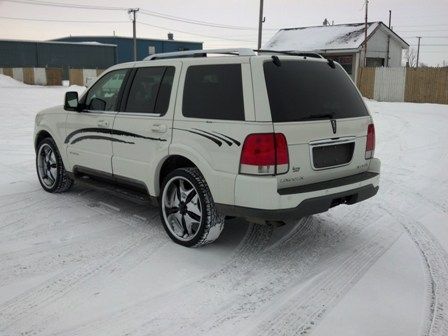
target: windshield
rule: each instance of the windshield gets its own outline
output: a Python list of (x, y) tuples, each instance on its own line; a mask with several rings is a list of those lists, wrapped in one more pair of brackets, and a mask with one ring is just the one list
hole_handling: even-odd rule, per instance
[(361, 98), (350, 79), (342, 68), (338, 64), (334, 69), (326, 62), (282, 60), (280, 66), (275, 65), (271, 60), (264, 63), (264, 72), (273, 122), (287, 122), (320, 119), (335, 119), (368, 116), (368, 112)]

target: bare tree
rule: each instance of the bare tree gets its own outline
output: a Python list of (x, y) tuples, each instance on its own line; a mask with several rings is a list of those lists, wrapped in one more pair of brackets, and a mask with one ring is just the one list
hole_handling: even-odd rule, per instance
[(415, 48), (410, 48), (404, 52), (404, 60), (406, 64), (407, 67), (416, 67), (417, 65), (417, 52)]

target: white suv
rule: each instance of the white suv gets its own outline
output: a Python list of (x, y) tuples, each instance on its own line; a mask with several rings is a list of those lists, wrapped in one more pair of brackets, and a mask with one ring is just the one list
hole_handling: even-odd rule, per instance
[[(380, 161), (374, 157), (375, 135), (373, 122), (358, 90), (340, 65), (317, 55), (282, 52), (257, 52), (247, 49), (209, 51), (205, 50), (153, 55), (143, 61), (116, 65), (108, 69), (79, 99), (77, 92), (67, 92), (64, 107), (50, 108), (37, 114), (35, 128), (36, 168), (41, 185), (47, 192), (64, 192), (71, 187), (74, 180), (107, 181), (141, 190), (159, 206), (162, 222), (170, 238), (183, 246), (198, 246), (214, 241), (222, 232), (225, 216), (242, 217), (256, 223), (280, 222), (326, 211), (339, 204), (353, 204), (376, 195), (379, 183)], [(214, 53), (227, 55), (207, 57)]]

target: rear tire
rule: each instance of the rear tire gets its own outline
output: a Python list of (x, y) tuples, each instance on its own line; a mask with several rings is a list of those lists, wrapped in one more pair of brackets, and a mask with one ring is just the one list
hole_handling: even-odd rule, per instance
[(68, 176), (66, 171), (56, 144), (52, 138), (44, 138), (38, 145), (36, 149), (36, 169), (39, 181), (44, 190), (51, 193), (60, 193), (68, 191), (72, 187), (74, 180)]
[(163, 182), (159, 204), (160, 215), (164, 228), (171, 239), (178, 244), (188, 247), (199, 247), (210, 243), (216, 240), (221, 233), (224, 227), (224, 216), (217, 212), (212, 196), (204, 178), (197, 168), (180, 168), (173, 171), (167, 175)]

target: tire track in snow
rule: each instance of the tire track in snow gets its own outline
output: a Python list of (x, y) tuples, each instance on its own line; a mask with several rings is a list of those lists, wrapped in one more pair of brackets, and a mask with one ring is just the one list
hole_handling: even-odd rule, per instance
[[(234, 325), (248, 318), (263, 305), (268, 304), (273, 297), (282, 293), (295, 280), (303, 280), (308, 270), (313, 269), (324, 253), (331, 264), (335, 247), (342, 241), (364, 230), (365, 226), (357, 225), (358, 215), (369, 213), (365, 208), (358, 208), (352, 212), (354, 218), (343, 223), (341, 227), (327, 221), (324, 225), (319, 225), (320, 218), (313, 218), (309, 226), (299, 227), (303, 234), (292, 235), (280, 245), (270, 250), (266, 243), (262, 244), (267, 247), (254, 249), (252, 241), (265, 227), (261, 226), (254, 226), (254, 232), (249, 231), (242, 247), (229, 264), (194, 283), (189, 283), (174, 291), (149, 298), (135, 305), (107, 315), (85, 324), (74, 330), (68, 330), (63, 333), (73, 335), (120, 334), (145, 335), (149, 333), (155, 334), (174, 335), (188, 329), (190, 334), (209, 334), (221, 329), (223, 324), (230, 324)], [(177, 305), (169, 311), (165, 304), (175, 297)], [(225, 292), (226, 296), (218, 297), (226, 302), (215, 302), (214, 298), (217, 292)], [(175, 324), (164, 325), (173, 315), (177, 316)], [(269, 277), (265, 278), (265, 271), (271, 272)], [(235, 295), (235, 290), (243, 292)], [(258, 276), (263, 280), (259, 283)], [(246, 254), (245, 249), (251, 251)], [(189, 305), (194, 302), (194, 306)]]
[(296, 292), (290, 290), (282, 297), (286, 302), (273, 312), (269, 312), (258, 319), (267, 321), (259, 324), (255, 329), (242, 334), (265, 335), (308, 335), (317, 324), (357, 282), (365, 273), (393, 244), (399, 237), (401, 233), (388, 227), (378, 228), (375, 234), (362, 241), (343, 257), (339, 257), (329, 268), (321, 265), (317, 275), (312, 275), (313, 279), (310, 284), (304, 287), (300, 286)]
[[(212, 281), (219, 281), (223, 277), (228, 277), (230, 271), (236, 267), (235, 265), (241, 263), (246, 263), (251, 255), (255, 255), (264, 250), (269, 243), (273, 232), (273, 227), (269, 225), (258, 225), (250, 224), (244, 238), (236, 249), (232, 257), (217, 270), (205, 275), (182, 284), (174, 289), (145, 299), (126, 308), (123, 308), (116, 312), (99, 319), (81, 325), (75, 329), (66, 330), (54, 333), (54, 335), (90, 335), (95, 336), (99, 334), (112, 334), (117, 331), (119, 335), (123, 334), (115, 329), (110, 329), (111, 321), (117, 322), (122, 325), (136, 316), (141, 316), (148, 317), (148, 312), (144, 310), (147, 302), (157, 300), (163, 304), (164, 298), (168, 295), (173, 295), (184, 292), (184, 288), (187, 288)], [(146, 330), (142, 333), (146, 334)]]
[(118, 244), (110, 248), (110, 254), (103, 258), (101, 263), (96, 260), (70, 271), (62, 272), (41, 284), (10, 300), (0, 306), (0, 324), (3, 332), (9, 329), (15, 323), (43, 307), (61, 298), (78, 286), (113, 264), (117, 263), (121, 258), (141, 244), (147, 243), (148, 236), (143, 236), (139, 233), (136, 237), (131, 237), (123, 240)]
[(429, 299), (428, 306), (428, 316), (425, 320), (425, 324), (423, 330), (422, 336), (444, 336), (448, 335), (448, 318), (447, 314), (448, 304), (448, 254), (439, 242), (423, 225), (416, 221), (411, 219), (403, 212), (395, 208), (390, 214), (396, 218), (404, 228), (417, 247), (423, 259), (425, 267), (428, 273), (428, 295)]
[[(386, 211), (399, 222), (413, 241), (422, 257), (425, 268), (427, 270), (428, 286), (427, 296), (429, 301), (427, 315), (422, 333), (423, 336), (444, 336), (448, 335), (448, 317), (446, 312), (448, 308), (448, 254), (444, 248), (426, 227), (417, 220), (410, 218), (409, 214), (416, 214), (415, 210), (424, 205), (426, 209), (440, 211), (446, 213), (446, 209), (439, 204), (417, 193), (413, 194), (419, 198), (418, 204), (412, 200), (403, 201), (392, 209), (388, 209), (387, 205), (382, 208)], [(408, 192), (409, 189), (400, 185), (394, 185), (394, 188), (387, 188), (385, 196), (392, 200), (399, 198), (399, 193)]]
[[(32, 313), (37, 311), (43, 304), (47, 305), (62, 297), (80, 284), (93, 277), (108, 266), (113, 265), (139, 246), (146, 245), (155, 231), (161, 232), (162, 230), (146, 225), (142, 226), (141, 220), (139, 220), (136, 226), (135, 220), (128, 214), (114, 212), (107, 208), (101, 213), (113, 220), (118, 220), (134, 227), (135, 230), (129, 232), (129, 227), (123, 227), (124, 232), (120, 235), (126, 237), (125, 239), (119, 239), (116, 245), (107, 245), (107, 252), (99, 264), (97, 258), (87, 264), (71, 270), (62, 272), (48, 280), (12, 299), (0, 305), (0, 329), (4, 331), (18, 321)], [(88, 202), (90, 197), (83, 200)]]
[(142, 240), (135, 248), (128, 250), (112, 263), (105, 264), (101, 271), (93, 277), (84, 280), (82, 289), (74, 288), (65, 294), (52, 302), (53, 304), (49, 314), (47, 306), (45, 316), (37, 321), (33, 320), (29, 323), (28, 321), (20, 321), (20, 328), (25, 335), (28, 332), (35, 334), (46, 334), (47, 328), (59, 320), (61, 310), (71, 307), (77, 307), (85, 303), (86, 298), (85, 295), (86, 291), (93, 293), (99, 293), (104, 289), (100, 284), (107, 284), (122, 277), (149, 258), (165, 245), (171, 242), (160, 237), (155, 241), (154, 236), (149, 236)]
[[(358, 209), (353, 215), (353, 220), (345, 222), (338, 232), (333, 233), (321, 229), (314, 222), (315, 230), (301, 241), (291, 241), (291, 246), (282, 246), (278, 251), (269, 251), (277, 263), (283, 266), (279, 268), (270, 270), (279, 275), (272, 278), (267, 278), (264, 286), (248, 293), (232, 308), (221, 311), (203, 326), (198, 333), (205, 334), (213, 333), (220, 334), (220, 329), (224, 324), (241, 322), (259, 314), (267, 307), (275, 304), (279, 297), (289, 296), (289, 287), (294, 286), (303, 286), (316, 271), (316, 265), (325, 262), (325, 268), (336, 267), (343, 260), (338, 253), (338, 244), (343, 243), (347, 240), (356, 240), (359, 234), (363, 235), (365, 230), (370, 228), (357, 225), (353, 225), (359, 217), (354, 214), (366, 213), (365, 209)], [(258, 267), (262, 268), (262, 264), (269, 264), (269, 255), (265, 255)], [(290, 323), (294, 324), (297, 318), (292, 314)], [(289, 252), (284, 257), (282, 251), (283, 247)], [(252, 305), (247, 305), (249, 300)], [(346, 252), (343, 258), (347, 258)], [(254, 287), (258, 286), (255, 282)]]

